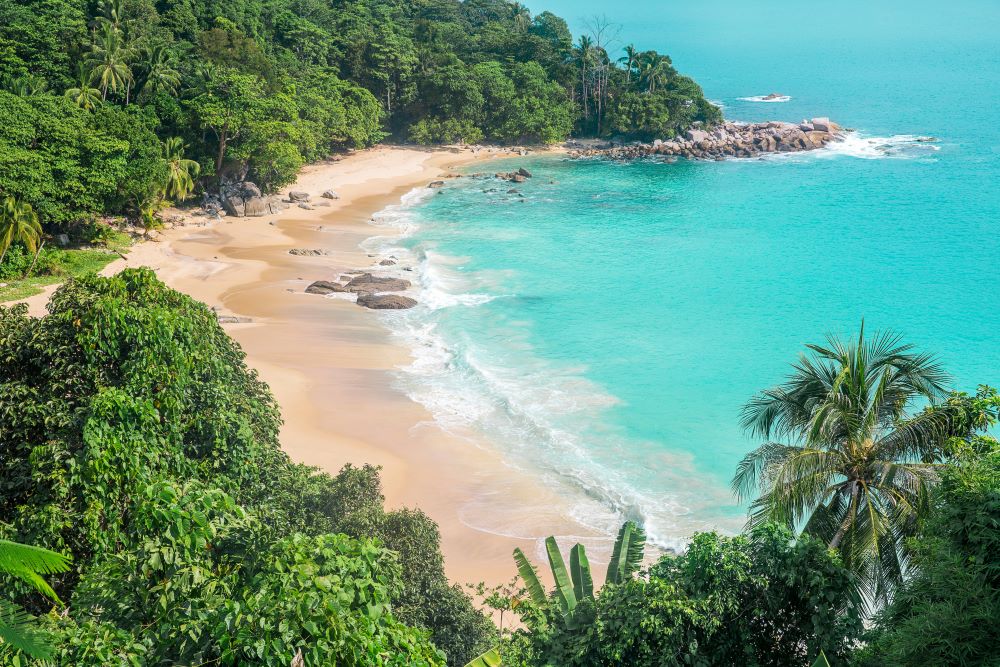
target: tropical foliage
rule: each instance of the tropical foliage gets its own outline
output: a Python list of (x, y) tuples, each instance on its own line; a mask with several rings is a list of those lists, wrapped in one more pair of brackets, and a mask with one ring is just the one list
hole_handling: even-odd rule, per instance
[[(797, 539), (785, 528), (770, 524), (757, 527), (749, 535), (731, 538), (712, 533), (696, 534), (686, 552), (680, 556), (665, 555), (643, 574), (608, 583), (596, 594), (576, 596), (578, 579), (567, 586), (563, 563), (551, 543), (547, 544), (557, 589), (550, 598), (540, 597), (530, 565), (516, 557), (532, 602), (518, 606), (525, 627), (503, 642), (500, 652), (505, 665), (807, 665), (822, 652), (843, 659), (861, 632), (861, 607), (851, 574), (821, 542), (805, 535)], [(565, 600), (575, 596), (573, 611), (567, 615)], [(622, 570), (613, 558), (608, 571)], [(629, 556), (629, 571), (639, 564)]]
[[(60, 554), (44, 549), (0, 539), (0, 575), (20, 580), (52, 601), (60, 602), (58, 597), (41, 575), (66, 572), (69, 568), (68, 559)], [(36, 626), (28, 613), (15, 603), (0, 597), (0, 658), (14, 660), (20, 653), (35, 658), (49, 658), (52, 650), (47, 638)]]
[[(286, 666), (300, 649), (307, 664), (444, 664), (463, 664), (488, 646), (493, 634), (490, 624), (444, 576), (437, 527), (420, 511), (385, 512), (376, 469), (349, 467), (334, 477), (291, 463), (277, 444), (280, 415), (267, 387), (245, 365), (241, 349), (226, 336), (207, 307), (165, 287), (148, 270), (127, 270), (113, 278), (86, 277), (67, 283), (53, 295), (46, 318), (29, 318), (22, 307), (0, 308), (0, 456), (5, 468), (0, 494), (0, 538), (33, 544), (72, 556), (73, 570), (49, 577), (52, 590), (68, 603), (68, 614), (45, 617), (58, 664), (257, 664)], [(27, 582), (4, 581), (3, 599), (38, 615), (47, 610)]]
[(916, 352), (897, 335), (886, 331), (866, 338), (863, 325), (857, 339), (845, 340), (831, 335), (824, 345), (808, 345), (809, 354), (801, 356), (787, 382), (759, 394), (744, 408), (743, 425), (749, 432), (769, 440), (742, 460), (732, 486), (743, 499), (761, 493), (751, 506), (750, 526), (773, 520), (816, 537), (839, 552), (845, 565), (857, 574), (864, 593), (871, 600), (885, 600), (906, 573), (911, 554), (909, 542), (928, 510), (929, 489), (936, 479), (936, 467), (924, 461), (950, 432), (949, 411), (930, 409), (910, 417), (907, 413), (919, 400), (934, 402), (944, 398), (947, 377), (933, 356)]
[(997, 664), (997, 648), (1000, 644), (1000, 521), (1000, 446), (993, 440), (991, 449), (964, 453), (956, 464), (947, 467), (932, 500), (934, 511), (913, 544), (916, 573), (897, 591), (893, 601), (878, 617), (857, 662), (864, 666), (893, 665), (905, 666), (940, 665), (988, 666)]
[(186, 172), (206, 184), (223, 175), (247, 176), (268, 190), (291, 182), (300, 166), (340, 150), (372, 145), (387, 136), (424, 143), (457, 142), (550, 143), (576, 135), (671, 136), (695, 122), (713, 123), (722, 117), (693, 81), (677, 73), (667, 56), (633, 50), (621, 64), (610, 46), (613, 29), (596, 24), (575, 44), (565, 21), (547, 11), (533, 16), (524, 5), (503, 0), (339, 0), (333, 4), (307, 0), (168, 1), (114, 0), (84, 3), (67, 0), (0, 0), (0, 194), (32, 204), (46, 227), (65, 225), (99, 214), (138, 214), (159, 197), (178, 198), (161, 190), (175, 146), (185, 146), (184, 157), (201, 165)]

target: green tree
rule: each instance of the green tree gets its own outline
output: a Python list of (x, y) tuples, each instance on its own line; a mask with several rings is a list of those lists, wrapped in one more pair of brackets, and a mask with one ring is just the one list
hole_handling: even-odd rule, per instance
[(929, 665), (961, 665), (985, 667), (996, 664), (1000, 633), (996, 619), (1000, 617), (1000, 446), (989, 451), (965, 453), (956, 463), (945, 468), (932, 502), (934, 511), (913, 543), (915, 572), (897, 591), (891, 604), (877, 616), (864, 648), (854, 661), (861, 666), (898, 665), (902, 667)]
[(78, 67), (76, 86), (66, 90), (64, 95), (80, 108), (87, 110), (93, 110), (102, 100), (102, 91), (91, 86), (94, 79), (92, 71), (83, 63), (80, 63)]
[(13, 197), (6, 197), (0, 206), (0, 263), (2, 263), (7, 251), (12, 243), (18, 242), (23, 243), (30, 252), (36, 253), (39, 248), (42, 232), (38, 216), (30, 205)]
[(142, 92), (150, 95), (162, 92), (176, 94), (181, 82), (180, 74), (174, 67), (172, 54), (164, 44), (157, 44), (143, 49), (140, 66), (144, 79), (142, 86)]
[(90, 53), (91, 73), (92, 79), (97, 82), (102, 94), (102, 99), (106, 100), (109, 89), (116, 95), (121, 90), (125, 92), (127, 97), (133, 83), (133, 74), (128, 62), (132, 57), (132, 50), (127, 47), (122, 33), (113, 23), (105, 23), (97, 34)]
[(751, 506), (750, 526), (771, 521), (798, 528), (838, 550), (845, 565), (853, 570), (869, 600), (884, 600), (905, 574), (910, 554), (907, 538), (913, 536), (928, 507), (928, 492), (936, 477), (935, 468), (920, 461), (948, 428), (948, 419), (942, 412), (925, 412), (909, 418), (906, 410), (917, 400), (937, 401), (943, 396), (947, 375), (931, 355), (917, 353), (896, 334), (885, 332), (866, 338), (863, 325), (856, 340), (845, 340), (830, 335), (825, 345), (808, 345), (809, 354), (801, 357), (787, 381), (756, 396), (744, 408), (743, 425), (749, 433), (769, 440), (744, 458), (733, 481), (733, 489), (744, 499), (760, 494)]
[(185, 146), (180, 138), (172, 137), (164, 141), (163, 148), (163, 156), (167, 163), (168, 169), (168, 177), (163, 193), (168, 197), (181, 202), (189, 196), (194, 188), (195, 180), (200, 172), (200, 166), (196, 161), (184, 158)]

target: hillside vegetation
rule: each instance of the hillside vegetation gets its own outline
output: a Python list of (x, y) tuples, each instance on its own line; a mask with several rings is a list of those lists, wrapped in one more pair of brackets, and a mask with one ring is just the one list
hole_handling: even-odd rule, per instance
[(575, 42), (564, 20), (546, 11), (533, 17), (524, 6), (504, 0), (35, 0), (0, 0), (0, 195), (34, 207), (47, 231), (99, 214), (124, 213), (148, 220), (165, 202), (181, 200), (218, 177), (248, 177), (268, 191), (291, 182), (302, 165), (341, 150), (368, 146), (380, 141), (542, 143), (561, 141), (572, 133), (589, 136), (672, 136), (695, 122), (712, 123), (722, 116), (692, 80), (677, 73), (667, 56), (608, 44), (612, 31), (601, 22)]

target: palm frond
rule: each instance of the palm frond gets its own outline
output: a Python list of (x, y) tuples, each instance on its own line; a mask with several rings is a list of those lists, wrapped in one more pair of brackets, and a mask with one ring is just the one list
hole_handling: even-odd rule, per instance
[(0, 599), (0, 649), (5, 644), (33, 658), (40, 659), (47, 659), (51, 656), (52, 648), (48, 642), (46, 635), (38, 628), (33, 619), (25, 610), (8, 600)]

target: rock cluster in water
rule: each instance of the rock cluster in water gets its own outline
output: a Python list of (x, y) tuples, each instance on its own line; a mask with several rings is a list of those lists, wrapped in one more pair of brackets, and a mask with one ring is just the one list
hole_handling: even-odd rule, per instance
[(816, 118), (798, 124), (776, 121), (757, 123), (725, 122), (709, 130), (689, 129), (684, 137), (667, 141), (657, 140), (651, 143), (640, 143), (614, 147), (577, 150), (570, 151), (569, 155), (573, 157), (584, 157), (597, 156), (615, 159), (633, 159), (660, 156), (679, 158), (719, 160), (730, 158), (748, 158), (770, 153), (798, 152), (819, 149), (842, 136), (842, 128), (827, 118)]
[(314, 281), (305, 289), (305, 293), (324, 295), (334, 293), (357, 293), (357, 304), (371, 309), (407, 309), (417, 305), (417, 301), (409, 297), (397, 294), (384, 294), (388, 292), (399, 292), (407, 290), (411, 287), (410, 281), (404, 279), (374, 275), (370, 273), (364, 273), (357, 275), (342, 275), (341, 280), (347, 281), (343, 283), (321, 280)]

